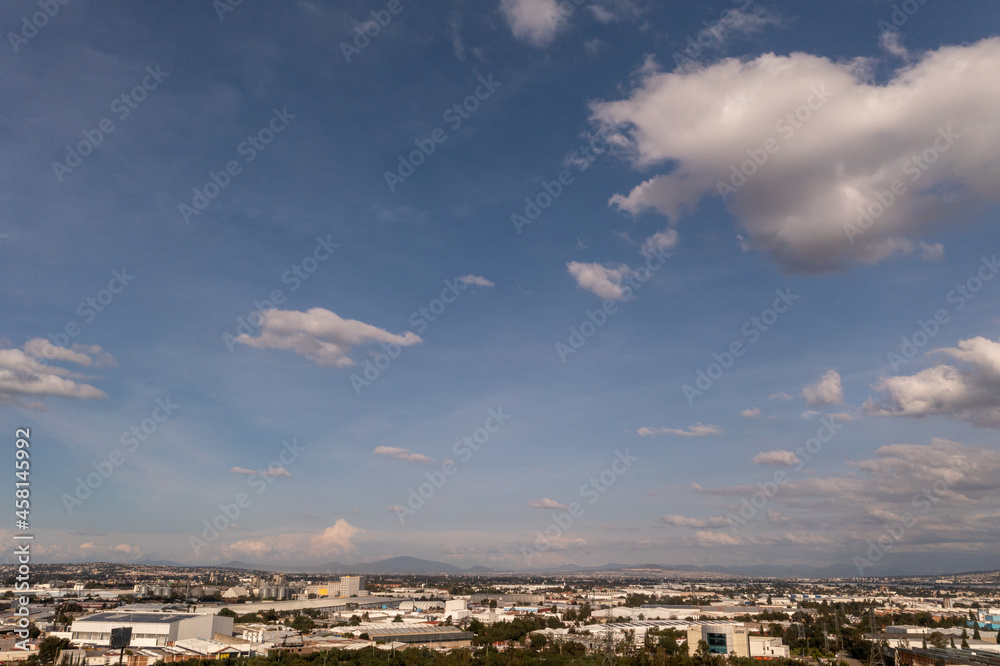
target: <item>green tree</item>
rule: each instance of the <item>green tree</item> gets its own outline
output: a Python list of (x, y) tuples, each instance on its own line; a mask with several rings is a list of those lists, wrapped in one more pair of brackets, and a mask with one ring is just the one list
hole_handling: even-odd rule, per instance
[(39, 662), (43, 664), (50, 664), (54, 662), (60, 650), (71, 648), (70, 640), (63, 638), (47, 637), (39, 643), (38, 656)]
[(981, 636), (979, 628), (978, 623), (974, 623), (974, 629), (972, 637), (975, 640), (981, 640)]
[(967, 639), (966, 638), (962, 638), (961, 644), (961, 648), (964, 649), (969, 649), (969, 644)]

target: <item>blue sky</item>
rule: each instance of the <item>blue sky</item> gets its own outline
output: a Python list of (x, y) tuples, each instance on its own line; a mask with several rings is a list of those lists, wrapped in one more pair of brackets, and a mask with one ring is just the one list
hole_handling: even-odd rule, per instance
[(17, 1), (2, 7), (0, 127), (5, 153), (0, 204), (0, 418), (6, 435), (31, 427), (31, 519), (39, 557), (52, 561), (168, 559), (193, 563), (243, 561), (300, 566), (407, 555), (505, 569), (605, 563), (854, 563), (859, 571), (972, 569), (995, 566), (1000, 412), (997, 253), (1000, 25), (995, 8), (979, 1), (657, 2), (642, 0), (491, 0), (485, 3), (242, 2), (115, 7), (77, 0), (64, 5)]

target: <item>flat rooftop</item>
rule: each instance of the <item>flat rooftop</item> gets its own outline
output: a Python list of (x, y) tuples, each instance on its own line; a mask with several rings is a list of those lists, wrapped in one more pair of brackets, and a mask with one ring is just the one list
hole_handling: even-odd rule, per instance
[(203, 617), (199, 614), (155, 612), (132, 612), (111, 611), (99, 613), (85, 617), (77, 618), (74, 622), (140, 623), (153, 624), (168, 624), (190, 618)]

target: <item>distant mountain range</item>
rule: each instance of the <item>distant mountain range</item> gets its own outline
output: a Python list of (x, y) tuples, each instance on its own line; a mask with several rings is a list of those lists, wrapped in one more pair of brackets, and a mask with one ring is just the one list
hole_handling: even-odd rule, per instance
[[(333, 561), (319, 566), (297, 567), (245, 562), (236, 560), (211, 566), (228, 569), (257, 570), (345, 575), (350, 574), (383, 575), (387, 574), (418, 575), (449, 574), (458, 575), (508, 573), (532, 573), (632, 572), (639, 573), (646, 571), (658, 575), (668, 572), (696, 573), (701, 572), (735, 576), (768, 577), (812, 577), (819, 578), (852, 577), (857, 575), (856, 567), (844, 564), (821, 567), (766, 565), (728, 567), (724, 566), (669, 565), (651, 564), (631, 565), (616, 563), (588, 567), (571, 564), (539, 569), (526, 572), (497, 570), (479, 565), (464, 568), (441, 562), (406, 556), (400, 556), (374, 562), (349, 564)], [(170, 561), (145, 561), (138, 564), (178, 567), (189, 566)]]
[[(600, 566), (583, 566), (569, 564), (527, 571), (498, 570), (478, 565), (464, 568), (441, 562), (405, 556), (401, 556), (368, 563), (347, 564), (333, 561), (319, 566), (289, 566), (245, 562), (236, 560), (210, 566), (227, 569), (309, 573), (336, 575), (358, 574), (373, 575), (397, 574), (406, 575), (430, 575), (439, 574), (466, 575), (506, 573), (545, 573), (550, 574), (595, 572), (613, 572), (656, 575), (687, 574), (705, 573), (742, 577), (771, 578), (851, 578), (859, 575), (856, 567), (847, 563), (818, 567), (803, 565), (748, 565), (744, 566), (633, 564), (610, 563)], [(930, 571), (918, 561), (895, 567), (873, 567), (865, 572), (865, 576), (885, 576), (956, 575), (947, 573)], [(167, 560), (146, 560), (135, 564), (184, 568), (193, 566)]]

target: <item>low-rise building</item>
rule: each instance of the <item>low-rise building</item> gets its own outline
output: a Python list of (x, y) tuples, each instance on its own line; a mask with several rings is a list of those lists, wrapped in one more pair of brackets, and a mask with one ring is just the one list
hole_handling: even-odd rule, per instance
[(689, 654), (693, 656), (697, 650), (699, 642), (703, 640), (708, 644), (708, 648), (711, 653), (726, 655), (735, 652), (737, 657), (749, 657), (750, 653), (747, 629), (739, 623), (733, 622), (721, 622), (697, 624), (690, 626), (687, 631), (687, 642)]
[(175, 641), (191, 638), (211, 639), (215, 633), (232, 634), (233, 618), (219, 615), (167, 612), (127, 612), (109, 611), (79, 618), (73, 621), (70, 631), (72, 644), (105, 647), (110, 645), (111, 629), (124, 627), (131, 628), (131, 645), (138, 647), (159, 647)]

